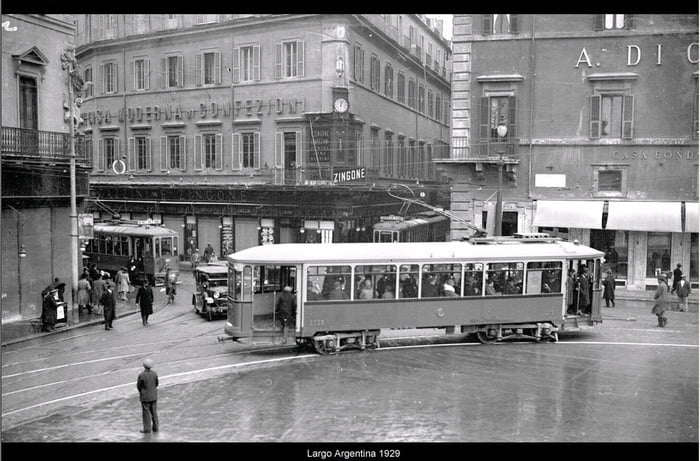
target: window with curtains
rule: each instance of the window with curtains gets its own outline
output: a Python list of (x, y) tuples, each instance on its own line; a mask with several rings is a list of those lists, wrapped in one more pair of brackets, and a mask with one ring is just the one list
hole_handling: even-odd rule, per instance
[(276, 48), (276, 57), (275, 78), (296, 78), (304, 76), (304, 41), (292, 40), (277, 43)]
[(233, 61), (233, 76), (234, 82), (249, 82), (262, 80), (261, 79), (260, 45), (249, 45), (247, 46), (242, 46), (238, 48), (234, 48)]
[(117, 159), (118, 151), (117, 153), (118, 141), (115, 137), (108, 137), (103, 139), (103, 150), (104, 156), (105, 168), (110, 169), (114, 163)]
[(233, 149), (232, 170), (251, 169), (260, 169), (260, 131), (256, 130), (254, 131), (245, 131), (237, 133), (233, 133)]
[(102, 65), (102, 73), (103, 93), (108, 94), (117, 92), (117, 62), (107, 62)]
[(132, 67), (133, 77), (133, 89), (137, 91), (149, 89), (149, 81), (150, 77), (149, 66), (149, 60), (144, 57), (134, 58)]
[(599, 94), (591, 96), (590, 113), (590, 137), (593, 139), (603, 138), (614, 139), (632, 139), (634, 127), (634, 98), (632, 95), (616, 94)]
[(242, 147), (242, 152), (241, 150), (243, 168), (254, 168), (256, 164), (256, 157), (257, 153), (256, 138), (255, 133), (241, 133)]
[(185, 170), (185, 153), (183, 136), (167, 136), (167, 156), (169, 169), (174, 169)]
[(484, 14), (482, 17), (482, 35), (501, 34), (514, 34), (519, 32), (519, 19), (517, 14)]
[(135, 159), (134, 164), (136, 170), (143, 171), (151, 171), (151, 160), (150, 137), (142, 136), (138, 136), (134, 138), (134, 153)]
[(161, 87), (166, 88), (180, 87), (184, 86), (184, 59), (182, 55), (173, 54), (162, 58), (161, 63)]
[(632, 14), (595, 14), (593, 17), (593, 27), (595, 31), (608, 30), (615, 30), (632, 29), (633, 25)]
[(218, 51), (207, 51), (202, 53), (197, 54), (195, 62), (195, 80), (197, 85), (215, 85), (221, 83), (221, 53)]
[(216, 169), (218, 170), (223, 168), (222, 141), (222, 135), (219, 133), (206, 133), (195, 136), (195, 150), (194, 167), (196, 170), (207, 169)]

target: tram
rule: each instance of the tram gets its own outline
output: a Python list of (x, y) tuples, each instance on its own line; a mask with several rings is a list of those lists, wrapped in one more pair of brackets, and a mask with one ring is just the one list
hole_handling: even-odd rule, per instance
[(157, 225), (122, 220), (94, 224), (94, 238), (88, 241), (84, 254), (88, 259), (88, 263), (95, 263), (99, 269), (109, 272), (113, 275), (124, 266), (130, 270), (131, 279), (134, 284), (141, 284), (147, 277), (152, 285), (158, 286), (163, 284), (167, 268), (170, 267), (170, 277), (177, 281), (179, 272), (178, 267), (178, 233), (173, 230)]
[(426, 211), (406, 218), (392, 215), (388, 216), (382, 216), (379, 222), (373, 226), (373, 242), (378, 243), (401, 242), (430, 242), (447, 241), (450, 230), (450, 222), (449, 218), (432, 211)]
[[(444, 328), (449, 332), (473, 334), (483, 343), (519, 338), (537, 341), (558, 339), (558, 333), (592, 327), (602, 322), (600, 303), (602, 252), (574, 242), (538, 236), (534, 239), (517, 233), (514, 237), (477, 238), (466, 242), (283, 244), (253, 247), (227, 256), (228, 268), (228, 311), (222, 339), (279, 339), (282, 330), (275, 320), (275, 302), (284, 286), (291, 286), (296, 299), (294, 335), (297, 345), (311, 347), (321, 354), (332, 353), (348, 348), (375, 347), (382, 328)], [(576, 305), (572, 306), (566, 290), (587, 290), (588, 296), (577, 296)], [(589, 283), (573, 283), (574, 277), (567, 277), (568, 272), (579, 273)], [(261, 327), (260, 319), (272, 319)]]

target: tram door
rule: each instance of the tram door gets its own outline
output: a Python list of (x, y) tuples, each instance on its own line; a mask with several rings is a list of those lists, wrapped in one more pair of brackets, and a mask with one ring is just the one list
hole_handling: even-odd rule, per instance
[(568, 313), (588, 317), (592, 320), (601, 321), (601, 276), (600, 259), (587, 259), (585, 260), (568, 260), (568, 268), (574, 271), (573, 303), (568, 309)]
[[(275, 311), (276, 304), (284, 288), (288, 286), (292, 288), (292, 292), (296, 297), (297, 293), (297, 266), (271, 265), (254, 265), (253, 284), (253, 312), (254, 324), (256, 328), (262, 328), (266, 329), (279, 327), (279, 323), (276, 318)], [(296, 304), (299, 305), (299, 299)]]

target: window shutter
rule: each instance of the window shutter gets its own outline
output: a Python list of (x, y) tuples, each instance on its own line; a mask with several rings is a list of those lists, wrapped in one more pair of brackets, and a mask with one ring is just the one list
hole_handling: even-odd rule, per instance
[(297, 41), (297, 77), (304, 77), (304, 41)]
[(223, 169), (223, 134), (216, 134), (215, 157), (215, 169), (219, 170)]
[(632, 139), (633, 137), (634, 109), (634, 96), (623, 96), (623, 139)]
[(98, 171), (102, 171), (101, 172), (105, 170), (105, 165), (104, 144), (104, 140), (99, 138), (98, 143), (98, 156), (97, 167)]
[(137, 87), (137, 81), (135, 69), (135, 61), (132, 59), (130, 62), (130, 74), (132, 77), (132, 86), (131, 91), (135, 90)]
[(147, 151), (146, 154), (146, 170), (151, 171), (152, 171), (152, 138), (148, 136), (146, 144)]
[(167, 145), (167, 137), (163, 136), (160, 139), (160, 167), (161, 171), (166, 171), (168, 168)]
[(179, 168), (185, 170), (186, 168), (188, 155), (187, 157), (187, 143), (185, 134), (180, 136), (182, 149), (182, 154), (180, 158), (180, 163)]
[(215, 52), (215, 67), (214, 71), (215, 79), (216, 84), (221, 84), (222, 82), (221, 65), (221, 54), (219, 51)]
[(203, 137), (200, 135), (195, 135), (194, 148), (194, 170), (199, 171), (204, 168), (203, 153)]
[(183, 87), (185, 84), (184, 60), (184, 56), (178, 56), (177, 59), (177, 67), (178, 83), (178, 87)]
[(106, 86), (105, 79), (106, 81), (105, 69), (105, 65), (101, 63), (99, 67), (101, 79), (101, 94), (105, 94)]
[(118, 66), (116, 62), (112, 64), (113, 68), (113, 81), (114, 85), (113, 88), (115, 94), (119, 91)]
[(595, 14), (593, 20), (593, 30), (595, 31), (599, 31), (604, 29), (604, 15), (602, 14)]
[(260, 169), (261, 159), (261, 143), (260, 132), (254, 132), (254, 169)]
[(284, 168), (284, 140), (283, 136), (284, 136), (283, 132), (275, 132), (275, 168)]
[(256, 82), (261, 80), (261, 70), (260, 51), (260, 47), (261, 46), (257, 45), (253, 47), (253, 78)]
[(507, 138), (515, 138), (516, 136), (517, 113), (516, 108), (516, 96), (512, 96), (508, 98), (509, 110), (509, 114)]
[(488, 152), (488, 144), (490, 136), (489, 129), (489, 97), (481, 97), (480, 100), (479, 127), (479, 140), (480, 154), (485, 156)]
[(242, 168), (242, 139), (240, 133), (232, 133), (232, 170), (240, 171)]
[(233, 50), (232, 63), (233, 83), (240, 83), (240, 47), (235, 47)]
[(197, 55), (196, 53), (195, 66), (195, 83), (197, 86), (201, 86), (203, 84), (202, 67), (203, 54), (202, 53), (198, 53)]
[(302, 163), (303, 155), (302, 151), (303, 147), (302, 136), (302, 132), (303, 131), (300, 130), (296, 131), (296, 167), (300, 166)]
[(145, 70), (145, 88), (146, 90), (150, 90), (150, 59), (146, 59), (144, 60)]
[(281, 78), (282, 76), (282, 43), (277, 43), (276, 45), (276, 49), (275, 72), (275, 78)]
[(168, 83), (167, 74), (167, 58), (161, 58), (161, 88), (166, 88)]
[(510, 33), (515, 34), (519, 33), (519, 18), (517, 14), (511, 14), (510, 17)]
[(135, 159), (135, 138), (131, 137), (128, 140), (128, 145), (127, 166), (128, 171), (134, 171), (136, 166)]
[(601, 96), (597, 96), (593, 95), (595, 96), (591, 96), (591, 101), (590, 108), (591, 106), (590, 124), (590, 138), (595, 139), (600, 138), (600, 120), (601, 100)]
[(493, 15), (489, 14), (483, 14), (482, 17), (482, 35), (488, 35), (492, 34), (493, 26)]

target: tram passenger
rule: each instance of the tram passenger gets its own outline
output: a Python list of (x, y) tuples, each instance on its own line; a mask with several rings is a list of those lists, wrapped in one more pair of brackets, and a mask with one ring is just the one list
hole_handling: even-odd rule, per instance
[(421, 297), (425, 298), (432, 297), (438, 297), (438, 291), (437, 282), (435, 274), (431, 274), (426, 275), (426, 279), (423, 284), (422, 293)]
[(448, 278), (443, 285), (443, 289), (444, 297), (457, 297), (457, 294), (455, 290), (455, 283), (453, 279), (452, 278)]
[(465, 285), (464, 294), (465, 296), (478, 295), (480, 292), (477, 282), (475, 278), (472, 273), (467, 273), (465, 280)]
[(514, 279), (515, 278), (509, 277), (506, 282), (503, 291), (504, 294), (518, 294), (521, 292), (516, 283)]
[(335, 281), (333, 284), (333, 289), (328, 295), (327, 299), (332, 300), (344, 300), (348, 299), (347, 293), (343, 290), (342, 285), (340, 281)]
[(358, 299), (372, 299), (376, 296), (373, 287), (372, 282), (368, 277), (362, 281), (359, 291), (358, 289)]
[(488, 296), (492, 296), (502, 294), (498, 292), (497, 292), (495, 288), (495, 283), (493, 278), (491, 278), (487, 280), (487, 282), (485, 290), (485, 295)]
[(378, 295), (382, 297), (386, 290), (387, 285), (388, 286), (390, 287), (394, 285), (392, 278), (390, 278), (387, 274), (383, 274), (382, 276), (377, 282), (376, 286)]
[(381, 299), (394, 299), (395, 297), (394, 291), (390, 285), (386, 285), (384, 289), (384, 291), (380, 296)]
[(415, 279), (412, 274), (404, 273), (400, 275), (401, 293), (401, 298), (417, 298), (418, 290), (417, 284)]
[(566, 299), (567, 305), (567, 314), (576, 314), (576, 285), (577, 283), (575, 275), (575, 270), (572, 268), (568, 270), (567, 281), (567, 295)]
[(295, 323), (295, 315), (297, 306), (295, 297), (290, 286), (285, 286), (282, 293), (278, 299), (276, 305), (276, 314), (281, 322), (283, 337), (283, 343), (287, 343), (287, 330), (294, 327)]
[(591, 283), (587, 266), (581, 266), (580, 273), (578, 277), (578, 295), (579, 299), (577, 315), (587, 315), (591, 313), (591, 295), (590, 297)]
[(322, 299), (320, 289), (317, 285), (310, 280), (308, 280), (307, 285), (307, 300), (312, 301), (314, 301)]

